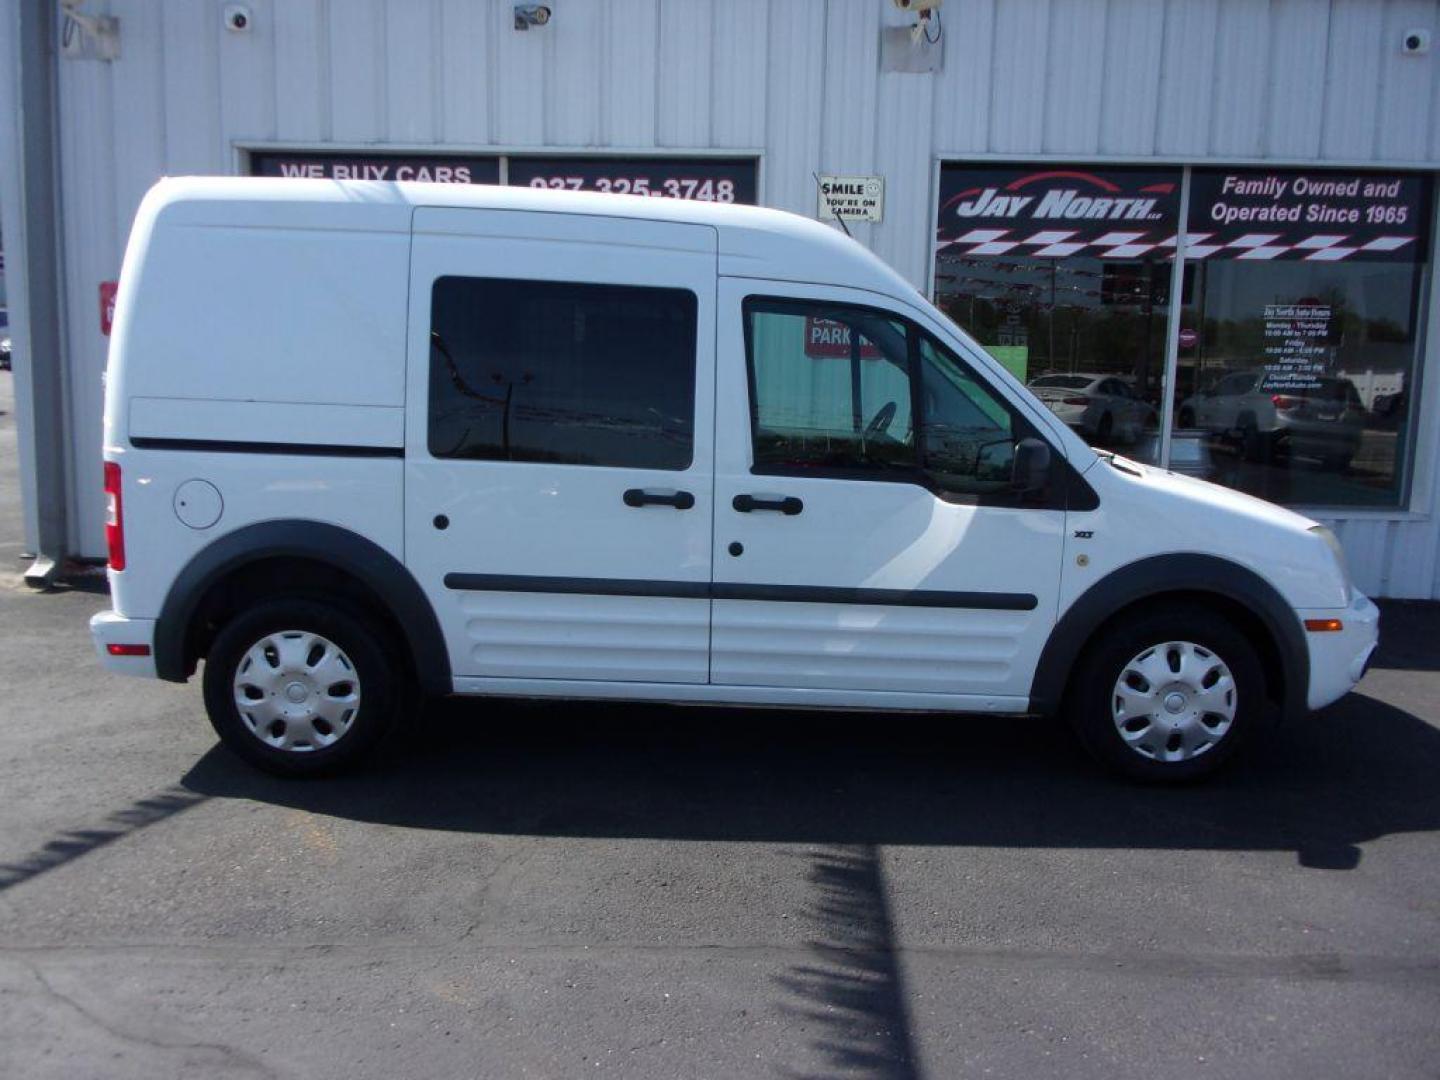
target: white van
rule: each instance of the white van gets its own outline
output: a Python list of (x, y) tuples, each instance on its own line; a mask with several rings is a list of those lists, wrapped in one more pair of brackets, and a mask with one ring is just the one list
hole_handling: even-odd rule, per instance
[(100, 656), (113, 670), (184, 682), (203, 658), (206, 709), (222, 740), (251, 763), (281, 773), (313, 773), (349, 764), (412, 714), (409, 692), (1033, 715), (1064, 711), (1100, 760), (1139, 778), (1184, 779), (1213, 770), (1272, 715), (1300, 715), (1338, 699), (1360, 678), (1377, 641), (1378, 609), (1352, 587), (1334, 536), (1310, 520), (1253, 498), (1093, 450), (877, 257), (827, 226), (777, 211), (660, 199), (504, 188), (289, 180), (185, 179), (163, 181), (144, 199), (126, 252), (109, 359), (104, 442), (113, 607), (91, 621)]

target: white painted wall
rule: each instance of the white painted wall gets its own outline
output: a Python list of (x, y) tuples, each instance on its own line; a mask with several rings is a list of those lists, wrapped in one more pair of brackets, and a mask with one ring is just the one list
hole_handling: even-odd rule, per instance
[[(254, 29), (239, 36), (222, 28), (222, 0), (90, 0), (88, 11), (109, 11), (121, 20), (122, 57), (113, 63), (60, 61), (61, 164), (68, 302), (68, 367), (73, 421), (74, 545), (86, 555), (102, 554), (99, 443), (104, 340), (98, 331), (97, 284), (116, 277), (130, 220), (143, 190), (161, 174), (236, 171), (239, 145), (261, 142), (463, 148), (742, 149), (761, 153), (761, 202), (807, 214), (815, 210), (813, 171), (882, 173), (888, 182), (885, 221), (855, 227), (857, 236), (922, 288), (929, 270), (935, 162), (941, 158), (1153, 159), (1174, 162), (1271, 160), (1440, 167), (1440, 62), (1399, 55), (1404, 29), (1440, 26), (1437, 0), (944, 0), (944, 68), (933, 76), (880, 73), (880, 27), (905, 22), (888, 0), (550, 0), (555, 16), (546, 28), (518, 34), (511, 27), (512, 0), (250, 0)], [(1422, 430), (1412, 514), (1358, 516), (1338, 523), (1362, 587), (1395, 596), (1440, 596), (1439, 531), (1428, 510), (1437, 503), (1437, 430)], [(1440, 414), (1440, 378), (1430, 377), (1421, 412)], [(1428, 364), (1440, 354), (1440, 327), (1433, 302)]]

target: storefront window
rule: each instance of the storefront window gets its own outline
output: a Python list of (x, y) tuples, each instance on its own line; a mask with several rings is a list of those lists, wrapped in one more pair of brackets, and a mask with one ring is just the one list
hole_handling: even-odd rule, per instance
[[(1191, 178), (1175, 375), (1171, 466), (1281, 503), (1315, 507), (1397, 507), (1404, 501), (1419, 353), (1431, 191), (1428, 177), (1398, 174), (1195, 169)], [(1026, 383), (1041, 401), (1092, 444), (1154, 463), (1159, 457), (1173, 256), (1180, 213), (1181, 171), (1054, 166), (970, 167), (956, 164), (942, 168), (935, 271), (935, 303)]]
[(946, 166), (942, 172), (935, 288), (937, 305), (1026, 383), (1055, 414), (1093, 444), (1153, 462), (1158, 451), (1173, 242), (1179, 219), (1180, 170)]
[(1195, 439), (1205, 444), (1214, 480), (1280, 503), (1308, 506), (1394, 507), (1401, 504), (1416, 375), (1429, 191), (1424, 178), (1362, 173), (1196, 170), (1192, 180), (1187, 248), (1193, 279), (1184, 299), (1177, 376), (1176, 440)]

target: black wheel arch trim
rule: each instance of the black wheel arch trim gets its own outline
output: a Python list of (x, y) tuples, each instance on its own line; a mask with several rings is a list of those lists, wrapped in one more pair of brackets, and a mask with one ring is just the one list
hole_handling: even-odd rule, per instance
[(1248, 610), (1267, 632), (1280, 659), (1284, 708), (1287, 716), (1307, 711), (1310, 660), (1302, 626), (1293, 608), (1267, 580), (1254, 571), (1223, 558), (1196, 553), (1155, 556), (1120, 567), (1087, 589), (1059, 618), (1042, 651), (1031, 686), (1031, 709), (1051, 715), (1059, 711), (1074, 665), (1097, 629), (1120, 609), (1148, 598), (1178, 592), (1214, 594)]
[(156, 672), (163, 679), (184, 683), (193, 670), (186, 657), (187, 636), (197, 607), (213, 585), (232, 572), (262, 560), (280, 557), (304, 558), (326, 563), (353, 576), (373, 591), (402, 629), (422, 691), (435, 696), (454, 692), (448, 653), (434, 610), (417, 581), (399, 560), (375, 543), (347, 529), (327, 523), (302, 520), (280, 520), (249, 525), (222, 536), (194, 555), (173, 581), (160, 612), (153, 637)]

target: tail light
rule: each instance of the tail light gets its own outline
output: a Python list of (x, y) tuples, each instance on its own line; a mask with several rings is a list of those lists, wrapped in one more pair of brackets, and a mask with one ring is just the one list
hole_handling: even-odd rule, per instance
[(121, 466), (118, 462), (106, 461), (104, 465), (104, 488), (106, 500), (106, 518), (105, 527), (109, 565), (112, 570), (123, 571), (126, 565), (124, 539)]
[(1062, 404), (1076, 406), (1083, 406), (1089, 404), (1089, 399), (1084, 396), (1072, 396), (1062, 399)]
[(106, 647), (109, 655), (120, 657), (138, 657), (151, 655), (151, 647), (145, 644), (109, 643)]
[(1287, 411), (1300, 408), (1304, 401), (1300, 398), (1280, 394), (1276, 394), (1271, 396), (1272, 403), (1277, 410)]

